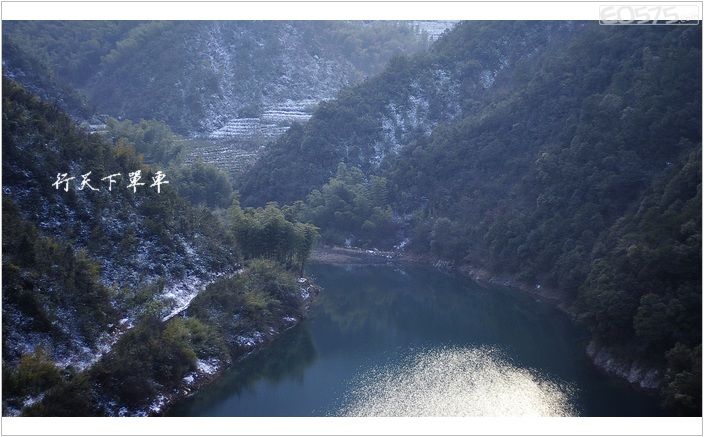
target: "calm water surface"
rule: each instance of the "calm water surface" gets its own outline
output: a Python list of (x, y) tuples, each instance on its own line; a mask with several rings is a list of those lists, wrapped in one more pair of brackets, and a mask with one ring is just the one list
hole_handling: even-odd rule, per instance
[(586, 335), (557, 310), (520, 292), (502, 288), (481, 286), (463, 277), (446, 274), (424, 267), (358, 266), (338, 266), (318, 264), (309, 267), (309, 273), (323, 289), (312, 310), (310, 318), (282, 335), (267, 348), (239, 363), (197, 394), (173, 407), (170, 414), (180, 416), (228, 416), (425, 415), (522, 415), (649, 416), (661, 414), (655, 399), (603, 374), (593, 367), (584, 351)]

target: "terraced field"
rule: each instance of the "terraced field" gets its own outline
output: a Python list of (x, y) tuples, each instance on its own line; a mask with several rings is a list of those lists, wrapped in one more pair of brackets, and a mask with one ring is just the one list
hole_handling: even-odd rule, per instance
[(244, 170), (253, 164), (260, 155), (266, 143), (252, 139), (250, 139), (243, 137), (204, 138), (184, 140), (184, 162), (188, 164), (200, 161), (210, 164), (228, 173), (231, 178), (234, 178), (241, 174)]
[(265, 108), (259, 117), (235, 118), (231, 119), (222, 127), (210, 133), (208, 137), (212, 139), (260, 140), (267, 141), (277, 137), (286, 131), (293, 122), (306, 122), (310, 117), (318, 101), (314, 99), (304, 99), (296, 101), (288, 100)]
[(312, 99), (290, 100), (269, 106), (264, 109), (259, 117), (244, 117), (231, 119), (223, 126), (204, 137), (185, 140), (184, 146), (186, 153), (185, 162), (190, 163), (200, 160), (203, 162), (212, 164), (225, 171), (233, 177), (238, 175), (256, 160), (265, 145), (285, 132), (295, 122), (305, 122), (310, 118), (318, 100)]

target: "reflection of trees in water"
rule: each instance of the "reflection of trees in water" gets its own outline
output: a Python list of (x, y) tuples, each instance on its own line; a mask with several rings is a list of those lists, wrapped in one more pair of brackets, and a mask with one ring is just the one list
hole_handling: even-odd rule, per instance
[(322, 285), (324, 290), (318, 297), (316, 302), (318, 315), (329, 319), (343, 332), (355, 331), (366, 325), (372, 329), (385, 329), (396, 322), (398, 311), (402, 309), (402, 303), (415, 305), (417, 300), (431, 297), (411, 292), (416, 285), (413, 278), (387, 266), (349, 266), (343, 267), (328, 265), (316, 265), (313, 270), (316, 282)]
[(380, 329), (387, 325), (392, 317), (389, 310), (399, 304), (399, 296), (371, 284), (365, 284), (352, 291), (346, 292), (340, 291), (333, 294), (321, 293), (317, 304), (322, 315), (328, 318), (343, 332), (355, 331), (369, 323)]
[(472, 344), (499, 344), (517, 352), (531, 364), (545, 363), (531, 351), (556, 349), (576, 352), (575, 336), (556, 334), (574, 328), (565, 317), (547, 305), (536, 302), (528, 295), (498, 286), (481, 286), (467, 278), (418, 266), (403, 268), (374, 265), (344, 267), (318, 264), (309, 269), (324, 290), (317, 299), (316, 317), (323, 319), (320, 323), (328, 323), (341, 335), (349, 335), (351, 342), (363, 331), (367, 342), (384, 341), (376, 337), (399, 334), (411, 339), (435, 343), (463, 345)]
[(175, 406), (168, 415), (177, 416), (190, 415), (189, 411), (207, 411), (200, 405), (216, 405), (233, 396), (252, 388), (256, 383), (262, 380), (276, 383), (286, 380), (302, 381), (306, 368), (312, 364), (317, 358), (317, 353), (308, 328), (304, 323), (285, 332), (275, 341), (255, 354), (233, 364), (232, 368), (227, 370), (213, 383), (203, 388), (193, 397)]
[(491, 304), (490, 299), (481, 298), (487, 292), (478, 286), (469, 291), (470, 280), (466, 280), (431, 269), (416, 267), (405, 269), (386, 266), (369, 266), (342, 267), (318, 264), (313, 270), (317, 281), (325, 288), (318, 298), (318, 314), (328, 318), (344, 333), (366, 326), (374, 330), (384, 330), (393, 328), (426, 330), (428, 324), (446, 327), (450, 324), (456, 329), (466, 325), (469, 317), (482, 322), (492, 322), (484, 319), (494, 310), (486, 306)]

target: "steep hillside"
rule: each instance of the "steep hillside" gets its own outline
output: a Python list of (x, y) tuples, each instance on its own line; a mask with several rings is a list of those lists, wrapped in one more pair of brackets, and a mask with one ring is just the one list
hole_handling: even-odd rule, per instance
[[(113, 147), (98, 136), (86, 134), (63, 112), (29, 94), (14, 82), (6, 79), (3, 84), (3, 179), (4, 219), (18, 223), (17, 230), (8, 235), (7, 244), (22, 246), (25, 250), (13, 252), (9, 245), (3, 265), (16, 278), (3, 284), (18, 291), (23, 300), (13, 301), (15, 294), (8, 288), (3, 295), (9, 302), (2, 307), (8, 321), (28, 318), (29, 322), (8, 324), (5, 331), (4, 360), (18, 360), (20, 354), (44, 346), (59, 361), (79, 368), (98, 358), (99, 338), (109, 342), (109, 332), (119, 328), (113, 317), (118, 314), (127, 324), (153, 301), (163, 307), (160, 311), (165, 315), (178, 310), (197, 290), (196, 285), (212, 278), (214, 273), (234, 271), (238, 265), (233, 243), (223, 238), (218, 222), (209, 211), (192, 208), (167, 184), (160, 193), (148, 186), (156, 170), (145, 165), (128, 144)], [(136, 193), (126, 186), (128, 172), (143, 171), (142, 185)], [(87, 305), (100, 307), (90, 311), (80, 308), (81, 302), (69, 298), (76, 293), (86, 293)], [(77, 179), (69, 181), (68, 192), (62, 183), (57, 190), (53, 184), (61, 172)], [(68, 314), (78, 314), (91, 328), (79, 326), (77, 334), (70, 325), (77, 322)], [(121, 172), (111, 191), (101, 177)], [(87, 186), (79, 190), (81, 175), (90, 172), (92, 190)], [(30, 320), (37, 319), (46, 321), (43, 326)], [(93, 310), (105, 315), (92, 318)], [(30, 308), (21, 302), (32, 302)], [(52, 299), (63, 296), (58, 303)]]
[(457, 242), (432, 241), (432, 229), (416, 229), (416, 244), (443, 257), (486, 263), (493, 269), (516, 272), (526, 281), (546, 281), (561, 288), (574, 289), (584, 278), (585, 268), (598, 235), (626, 212), (656, 177), (697, 147), (701, 133), (699, 46), (697, 28), (632, 30), (594, 26), (586, 33), (533, 65), (521, 90), (484, 109), (481, 117), (470, 116), (441, 128), (404, 149), (386, 174), (396, 188), (396, 203), (402, 213), (424, 212), (423, 223), (443, 217), (450, 220), (452, 233), (460, 237)]
[(65, 82), (58, 78), (42, 57), (22, 50), (16, 42), (9, 40), (3, 40), (3, 71), (5, 76), (22, 84), (26, 89), (47, 101), (52, 101), (77, 119), (86, 119), (91, 116), (92, 110), (89, 106), (85, 97)]
[[(160, 166), (170, 159), (174, 138), (166, 126), (158, 123), (119, 123), (109, 129), (111, 137), (88, 133), (55, 105), (44, 102), (7, 77), (3, 84), (3, 414), (82, 415), (154, 414), (195, 382), (200, 383), (302, 319), (316, 288), (300, 277), (317, 235), (315, 227), (292, 221), (273, 205), (261, 210), (241, 211), (227, 179), (205, 165), (187, 169), (170, 166), (158, 186)], [(212, 320), (225, 290), (230, 307), (246, 312), (236, 318)], [(228, 213), (214, 214), (207, 206), (228, 207)], [(145, 164), (135, 145), (151, 158), (152, 165)], [(186, 316), (186, 309), (196, 311), (198, 319)], [(114, 183), (102, 179), (113, 175)], [(206, 297), (195, 300), (202, 291)]]
[[(321, 104), (311, 120), (303, 127), (294, 127), (273, 145), (242, 180), (241, 192), (245, 203), (260, 203), (272, 200), (284, 202), (301, 199), (312, 189), (321, 185), (334, 174), (338, 163), (342, 161), (360, 168), (367, 172), (377, 169), (386, 157), (395, 155), (407, 144), (430, 133), (439, 124), (462, 115), (479, 114), (488, 103), (518, 86), (523, 66), (579, 30), (582, 25), (571, 23), (543, 22), (534, 24), (525, 22), (462, 22), (436, 42), (428, 52), (409, 57), (396, 57), (383, 73), (357, 86), (345, 90), (334, 100)], [(307, 178), (299, 178), (296, 174), (305, 174)]]
[(98, 112), (132, 120), (153, 119), (165, 122), (179, 133), (209, 135), (219, 138), (235, 133), (241, 120), (258, 119), (265, 133), (292, 120), (306, 115), (304, 110), (310, 103), (333, 97), (340, 88), (381, 70), (388, 59), (395, 54), (416, 51), (426, 44), (416, 28), (406, 23), (386, 22), (281, 22), (211, 21), (189, 22), (27, 22), (6, 22), (4, 29), (4, 45), (17, 47), (16, 54), (5, 59), (5, 69), (13, 76), (21, 80), (27, 58), (33, 57), (42, 61), (61, 81), (83, 92)]
[[(701, 325), (702, 290), (701, 195), (701, 148), (696, 148), (658, 178), (636, 204), (606, 232), (594, 250), (594, 256), (587, 279), (581, 287), (577, 307), (581, 315), (593, 329), (595, 339), (588, 350), (598, 364), (627, 378), (637, 380), (648, 376), (636, 373), (643, 367), (623, 359), (623, 355), (634, 356), (658, 369), (667, 369), (657, 376), (665, 406), (680, 413), (696, 415), (701, 413)], [(609, 361), (620, 356), (621, 360)]]

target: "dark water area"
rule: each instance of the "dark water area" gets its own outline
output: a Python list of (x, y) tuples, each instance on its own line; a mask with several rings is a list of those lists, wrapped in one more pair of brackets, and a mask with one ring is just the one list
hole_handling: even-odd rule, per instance
[(342, 266), (314, 264), (307, 271), (323, 289), (306, 321), (287, 331), (263, 350), (237, 363), (214, 382), (172, 408), (168, 414), (176, 416), (205, 416), (454, 415), (493, 415), (655, 416), (663, 414), (654, 396), (633, 388), (623, 381), (607, 376), (593, 366), (585, 352), (586, 333), (560, 311), (521, 292), (500, 287), (480, 285), (466, 278), (418, 266)]

